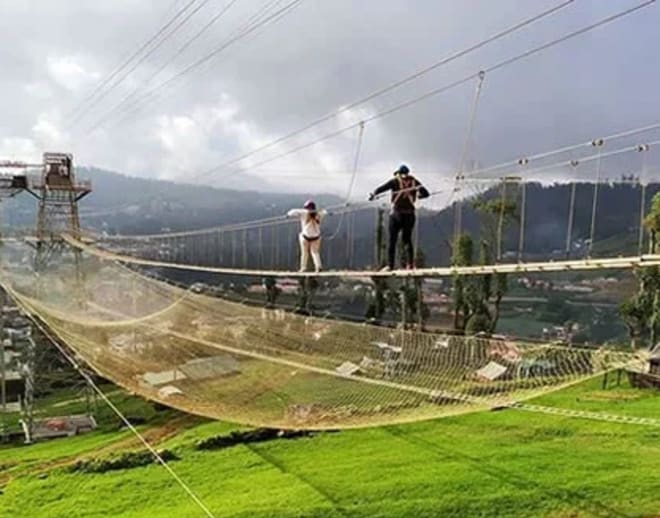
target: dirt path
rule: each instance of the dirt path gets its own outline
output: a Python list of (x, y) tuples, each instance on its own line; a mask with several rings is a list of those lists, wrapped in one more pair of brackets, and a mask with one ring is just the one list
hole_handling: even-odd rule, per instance
[[(107, 456), (119, 451), (126, 451), (144, 449), (143, 443), (134, 435), (132, 434), (126, 437), (113, 441), (99, 448), (76, 455), (50, 460), (38, 461), (23, 471), (18, 475), (40, 475), (56, 469), (72, 465), (78, 461)], [(201, 422), (201, 418), (191, 415), (182, 415), (162, 424), (154, 426), (141, 430), (141, 434), (150, 445), (156, 447), (169, 439)], [(0, 473), (0, 487), (7, 485), (15, 475)], [(17, 465), (14, 464), (3, 467), (10, 468)], [(60, 441), (66, 439), (54, 439)]]

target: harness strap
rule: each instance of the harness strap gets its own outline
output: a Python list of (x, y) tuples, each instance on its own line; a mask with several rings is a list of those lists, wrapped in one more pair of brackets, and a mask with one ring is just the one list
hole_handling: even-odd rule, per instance
[(399, 188), (398, 192), (392, 196), (392, 204), (396, 205), (403, 195), (409, 200), (412, 205), (414, 205), (416, 200), (415, 191), (411, 189), (414, 185), (414, 179), (411, 179), (410, 185), (406, 186), (404, 181), (401, 177), (397, 177)]

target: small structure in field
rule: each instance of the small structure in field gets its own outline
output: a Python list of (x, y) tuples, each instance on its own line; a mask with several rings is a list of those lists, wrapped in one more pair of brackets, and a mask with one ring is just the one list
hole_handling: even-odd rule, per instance
[(660, 344), (658, 344), (651, 353), (649, 360), (649, 374), (653, 375), (660, 376)]
[(660, 344), (658, 344), (651, 351), (648, 362), (648, 367), (645, 372), (634, 370), (627, 370), (627, 374), (630, 382), (634, 387), (643, 388), (651, 388), (660, 389)]
[[(31, 440), (34, 441), (64, 437), (69, 437), (92, 431), (97, 428), (97, 424), (94, 418), (88, 415), (73, 415), (61, 417), (52, 417), (41, 419), (35, 419), (32, 426)], [(21, 425), (23, 428), (27, 439), (29, 432), (26, 423), (21, 420)]]

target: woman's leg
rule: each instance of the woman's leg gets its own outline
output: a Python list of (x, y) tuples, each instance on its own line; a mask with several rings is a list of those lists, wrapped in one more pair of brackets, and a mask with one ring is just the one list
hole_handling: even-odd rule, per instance
[(300, 258), (301, 256), (300, 263), (300, 271), (306, 271), (309, 260), (309, 242), (305, 239), (301, 233), (299, 235), (300, 253), (301, 251)]
[(315, 268), (315, 271), (318, 272), (321, 270), (322, 266), (320, 250), (321, 242), (321, 238), (310, 242), (309, 245), (311, 254)]

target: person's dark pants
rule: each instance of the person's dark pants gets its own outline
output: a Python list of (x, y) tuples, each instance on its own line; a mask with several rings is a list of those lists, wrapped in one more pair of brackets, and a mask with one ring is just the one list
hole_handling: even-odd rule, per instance
[(389, 221), (389, 234), (388, 263), (390, 268), (394, 269), (395, 265), (398, 236), (401, 231), (404, 250), (408, 264), (412, 265), (414, 260), (414, 249), (412, 239), (412, 235), (416, 219), (414, 213), (403, 213), (394, 211), (390, 214)]

